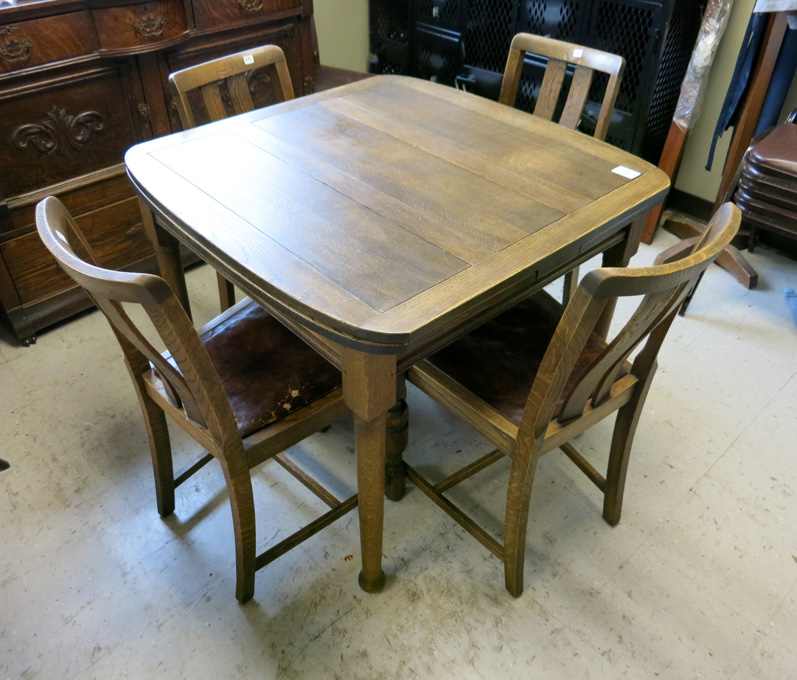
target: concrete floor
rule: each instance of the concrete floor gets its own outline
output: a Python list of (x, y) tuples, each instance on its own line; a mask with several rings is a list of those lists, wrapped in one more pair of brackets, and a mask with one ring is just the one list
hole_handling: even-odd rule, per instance
[[(613, 529), (601, 520), (599, 494), (562, 454), (544, 457), (533, 489), (524, 596), (514, 600), (504, 590), (501, 564), (412, 487), (402, 503), (386, 505), (384, 559), (388, 580), (384, 593), (369, 596), (358, 589), (358, 519), (353, 513), (258, 573), (255, 599), (243, 607), (236, 603), (230, 514), (219, 468), (211, 464), (178, 491), (176, 515), (163, 522), (156, 512), (148, 449), (140, 412), (114, 340), (102, 316), (93, 312), (42, 334), (33, 348), (16, 347), (6, 334), (0, 341), (0, 455), (13, 466), (0, 474), (0, 678), (458, 678), (797, 678), (797, 334), (783, 297), (783, 286), (797, 287), (797, 263), (763, 247), (749, 258), (760, 274), (759, 289), (750, 292), (713, 266), (685, 318), (675, 320), (635, 443), (621, 524)], [(411, 389), (411, 435), (406, 457), (428, 472), (444, 474), (459, 458), (480, 456), (491, 448), (470, 430)], [(321, 510), (317, 501), (271, 463), (254, 472), (261, 549)], [(355, 468), (351, 424), (344, 422), (294, 448), (297, 459), (320, 453), (340, 494), (353, 489)], [(500, 527), (505, 464), (482, 473), (458, 492), (464, 505), (482, 504), (485, 523)], [(212, 271), (202, 266), (188, 276), (197, 318), (207, 318), (217, 310)], [(604, 460), (610, 428), (601, 424), (578, 442), (599, 462)], [(634, 263), (646, 264), (674, 238), (662, 232), (652, 248), (643, 246)], [(180, 459), (196, 447), (177, 432), (175, 448)]]

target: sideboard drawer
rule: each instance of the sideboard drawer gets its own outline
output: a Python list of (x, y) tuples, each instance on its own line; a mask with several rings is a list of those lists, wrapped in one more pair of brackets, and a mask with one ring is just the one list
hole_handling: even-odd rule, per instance
[(162, 43), (178, 37), (187, 31), (188, 27), (183, 4), (180, 0), (157, 0), (150, 2), (98, 9), (92, 11), (101, 49), (110, 51), (130, 49), (150, 45), (156, 46)]
[(299, 0), (194, 0), (194, 15), (197, 28), (202, 29), (243, 20), (258, 16), (276, 12), (290, 12), (295, 10), (297, 14), (301, 12), (303, 1)]
[(91, 28), (88, 15), (84, 12), (74, 12), (56, 16), (10, 24), (0, 27), (0, 74), (41, 64), (72, 58), (93, 52), (96, 48), (93, 30)]
[[(143, 230), (139, 205), (136, 196), (76, 217), (101, 264), (109, 269), (119, 269), (152, 255), (152, 247)], [(5, 260), (22, 304), (27, 305), (40, 301), (65, 289), (75, 287), (74, 282), (62, 271), (41, 241), (36, 231), (0, 244), (0, 252)]]

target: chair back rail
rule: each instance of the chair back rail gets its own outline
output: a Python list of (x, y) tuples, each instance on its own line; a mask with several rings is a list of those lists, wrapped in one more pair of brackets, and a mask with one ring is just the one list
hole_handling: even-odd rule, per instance
[(583, 373), (564, 405), (559, 420), (565, 422), (582, 414), (588, 403), (596, 407), (609, 396), (612, 387), (632, 352), (645, 340), (645, 345), (632, 366), (631, 373), (643, 383), (655, 365), (655, 357), (668, 328), (688, 291), (700, 275), (730, 242), (738, 230), (741, 212), (728, 202), (713, 217), (702, 239), (696, 244), (692, 253), (677, 262), (642, 268), (603, 268), (594, 270), (585, 276), (565, 311), (543, 359), (531, 390), (520, 426), (519, 436), (531, 435), (535, 441), (543, 438), (553, 415), (557, 402), (574, 367), (609, 300), (620, 297), (643, 296), (636, 309), (599, 355)]
[(216, 59), (172, 73), (169, 77), (170, 87), (174, 96), (183, 127), (190, 128), (197, 125), (189, 94), (195, 90), (199, 91), (208, 116), (212, 122), (228, 117), (221, 86), (225, 83), (231, 107), (236, 115), (255, 109), (249, 86), (249, 80), (255, 71), (265, 68), (271, 68), (271, 80), (280, 100), (286, 101), (294, 98), (294, 91), (283, 50), (275, 45), (266, 45)]
[(562, 89), (568, 64), (574, 64), (574, 71), (564, 108), (558, 123), (574, 130), (581, 119), (592, 82), (594, 72), (599, 71), (609, 76), (594, 134), (595, 139), (605, 140), (610, 119), (613, 112), (625, 64), (623, 57), (602, 51), (533, 34), (521, 33), (514, 36), (510, 48), (499, 98), (501, 103), (514, 107), (526, 53), (536, 54), (547, 58), (547, 65), (533, 114), (552, 121)]
[[(211, 122), (221, 120), (229, 116), (228, 105), (236, 115), (254, 110), (255, 105), (250, 88), (250, 79), (259, 71), (266, 68), (270, 69), (270, 79), (277, 101), (286, 101), (294, 99), (294, 92), (284, 53), (277, 45), (264, 45), (189, 67), (170, 74), (169, 82), (183, 127), (187, 129), (195, 127), (202, 110), (194, 110), (194, 106), (204, 105), (206, 117)], [(233, 285), (217, 272), (221, 311), (225, 311), (235, 304), (235, 294)]]

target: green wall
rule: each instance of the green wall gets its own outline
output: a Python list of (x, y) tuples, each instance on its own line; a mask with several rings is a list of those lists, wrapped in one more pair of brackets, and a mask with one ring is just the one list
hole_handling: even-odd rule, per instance
[(368, 24), (368, 0), (314, 0), (314, 12), (319, 45), (319, 54), (323, 64), (363, 72), (368, 70), (369, 29)]

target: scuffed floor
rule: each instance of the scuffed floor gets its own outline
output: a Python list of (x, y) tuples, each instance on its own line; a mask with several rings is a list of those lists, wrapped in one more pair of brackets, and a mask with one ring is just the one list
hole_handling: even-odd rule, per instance
[[(220, 470), (211, 464), (178, 491), (176, 514), (163, 522), (157, 514), (145, 433), (137, 402), (105, 319), (93, 312), (40, 335), (35, 347), (17, 348), (6, 333), (0, 340), (0, 455), (13, 466), (0, 474), (0, 678), (195, 678), (458, 678), (734, 678), (797, 678), (797, 334), (782, 289), (797, 284), (797, 263), (763, 247), (749, 258), (760, 274), (760, 289), (748, 292), (715, 266), (709, 271), (686, 317), (677, 319), (660, 357), (660, 365), (635, 442), (621, 524), (613, 529), (601, 520), (599, 495), (563, 455), (554, 452), (542, 460), (532, 496), (524, 595), (516, 601), (504, 591), (501, 564), (411, 486), (403, 502), (386, 504), (384, 558), (388, 581), (383, 594), (367, 595), (356, 586), (359, 567), (358, 520), (353, 513), (258, 573), (254, 600), (242, 607), (235, 600), (231, 521)], [(444, 475), (461, 459), (477, 457), (491, 449), (478, 436), (410, 388), (411, 432), (406, 458), (428, 473)], [(272, 463), (254, 473), (261, 550), (322, 510), (318, 502)], [(351, 424), (345, 421), (291, 450), (299, 461), (323, 460), (331, 472), (325, 477), (342, 495), (353, 489), (355, 470)], [(506, 465), (498, 464), (456, 491), (465, 507), (481, 504), (480, 518), (499, 529)], [(214, 273), (202, 266), (188, 274), (196, 318), (205, 320), (217, 310)], [(610, 429), (604, 423), (578, 442), (599, 462), (604, 461)], [(644, 246), (633, 263), (646, 264), (674, 238), (661, 232), (652, 248)], [(175, 450), (183, 460), (195, 446), (177, 431)]]

